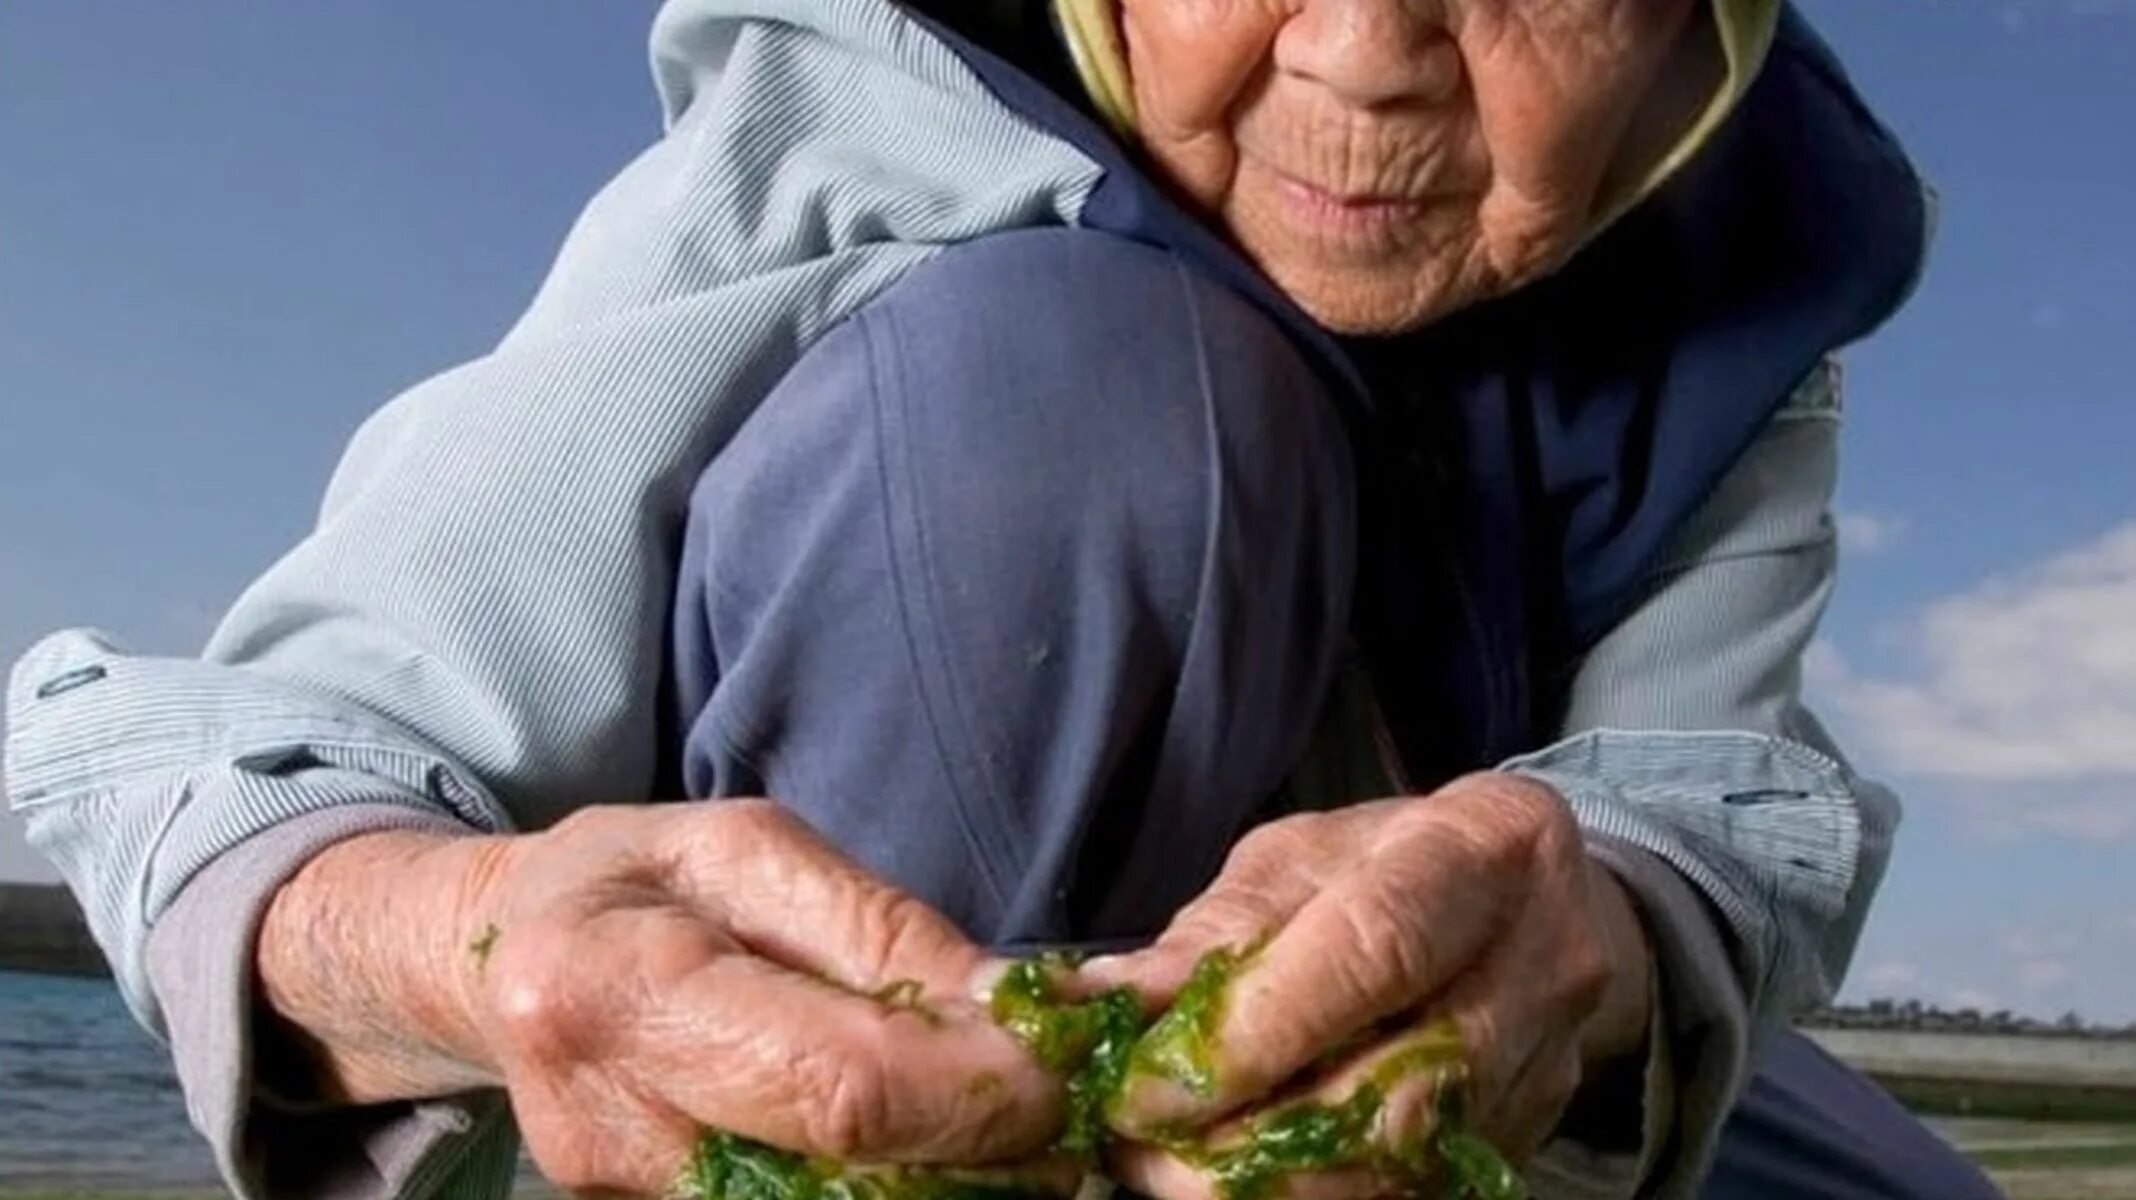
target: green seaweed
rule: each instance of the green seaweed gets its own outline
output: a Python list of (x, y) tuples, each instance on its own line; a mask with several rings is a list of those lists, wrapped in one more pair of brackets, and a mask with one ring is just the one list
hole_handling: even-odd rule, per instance
[(1444, 1165), (1446, 1184), (1445, 1200), (1524, 1200), (1528, 1192), (1517, 1173), (1490, 1142), (1471, 1132), (1457, 1127), (1443, 1130), (1436, 1139), (1436, 1149)]
[(1215, 1046), (1230, 985), (1246, 956), (1226, 946), (1203, 955), (1172, 1004), (1142, 1036), (1129, 1059), (1129, 1074), (1172, 1081), (1199, 1098), (1213, 1097), (1217, 1087)]
[(1072, 1007), (1060, 1000), (1054, 975), (1065, 968), (1061, 960), (1050, 956), (1018, 961), (1010, 965), (990, 993), (989, 1006), (993, 1019), (1011, 1034), (1049, 1071), (1062, 1076), (1078, 1068), (1087, 1052), (1087, 1029), (1065, 1011)]
[(483, 929), (470, 943), (468, 949), (476, 964), (478, 970), (486, 969), (487, 964), (501, 938), (501, 929), (494, 923), (487, 923)]
[(1468, 1069), (1462, 1037), (1457, 1026), (1449, 1019), (1439, 1019), (1414, 1030), (1373, 1068), (1368, 1083), (1383, 1095), (1391, 1095), (1400, 1084), (1429, 1076), (1434, 1095), (1433, 1122), (1417, 1132), (1413, 1141), (1387, 1146), (1388, 1153), (1413, 1174), (1427, 1174), (1442, 1165), (1436, 1137), (1443, 1131), (1461, 1127)]
[(1146, 1023), (1137, 996), (1128, 988), (1114, 988), (1083, 1002), (1063, 1000), (1053, 979), (1067, 964), (1060, 958), (1051, 956), (1014, 963), (992, 992), (992, 1016), (1027, 1048), (1042, 1066), (1063, 1078), (1066, 1095), (1066, 1122), (1057, 1149), (1085, 1163), (1096, 1162), (1106, 1143), (1105, 1110), (1123, 1086), (1130, 1058)]
[(985, 1070), (976, 1074), (968, 1083), (965, 1090), (966, 1095), (976, 1098), (983, 1098), (997, 1094), (1005, 1087), (1006, 1081), (997, 1071)]
[(969, 1173), (898, 1167), (856, 1169), (799, 1155), (730, 1133), (712, 1132), (700, 1138), (684, 1177), (674, 1189), (675, 1200), (1054, 1200), (1046, 1192), (1012, 1183), (974, 1177)]
[(1376, 1165), (1383, 1156), (1372, 1134), (1385, 1100), (1378, 1087), (1367, 1082), (1341, 1103), (1303, 1102), (1274, 1111), (1251, 1121), (1242, 1140), (1214, 1149), (1180, 1149), (1175, 1152), (1210, 1175), (1222, 1200), (1268, 1200), (1286, 1179), (1297, 1173)]
[[(1460, 1035), (1451, 1022), (1439, 1021), (1426, 1026), (1376, 1066), (1367, 1079), (1341, 1101), (1301, 1101), (1254, 1118), (1239, 1139), (1216, 1147), (1175, 1147), (1175, 1152), (1210, 1175), (1222, 1200), (1269, 1200), (1293, 1174), (1351, 1169), (1369, 1169), (1390, 1180), (1421, 1189), (1436, 1175), (1442, 1177), (1444, 1200), (1521, 1200), (1519, 1178), (1486, 1141), (1462, 1130), (1458, 1114), (1460, 1086), (1466, 1074)], [(1427, 1076), (1439, 1097), (1437, 1120), (1409, 1145), (1390, 1144), (1379, 1129), (1387, 1098), (1397, 1086)]]
[[(1240, 1138), (1214, 1147), (1184, 1138), (1163, 1139), (1175, 1153), (1209, 1174), (1221, 1200), (1269, 1200), (1297, 1173), (1365, 1168), (1418, 1191), (1438, 1178), (1443, 1200), (1522, 1200), (1521, 1179), (1487, 1141), (1466, 1129), (1460, 1112), (1467, 1067), (1460, 1031), (1444, 1019), (1418, 1029), (1342, 1101), (1293, 1103), (1251, 1119)], [(1214, 1095), (1216, 1045), (1229, 988), (1253, 952), (1224, 949), (1203, 956), (1173, 1004), (1153, 1025), (1145, 1021), (1135, 993), (1122, 987), (1082, 1001), (1065, 999), (1056, 980), (1074, 961), (1058, 955), (1013, 963), (991, 994), (990, 1013), (1041, 1065), (1064, 1080), (1068, 1106), (1058, 1150), (1089, 1166), (1099, 1162), (1110, 1138), (1104, 1118), (1134, 1073), (1172, 1080), (1202, 1096)], [(707, 1132), (677, 1193), (678, 1200), (1040, 1200), (1043, 1191), (966, 1172), (913, 1167), (856, 1169), (791, 1153), (726, 1132)], [(1420, 1076), (1431, 1076), (1437, 1093), (1436, 1120), (1407, 1145), (1389, 1144), (1379, 1129), (1388, 1094)], [(913, 987), (894, 985), (874, 994), (883, 1003), (925, 1012)], [(984, 1072), (969, 1085), (976, 1095), (1002, 1087), (1000, 1076)]]
[(889, 1007), (899, 1009), (909, 1009), (923, 1007), (924, 985), (917, 980), (907, 979), (893, 982), (882, 987), (870, 994), (871, 998)]
[(893, 1011), (909, 1012), (920, 1017), (930, 1025), (939, 1026), (943, 1023), (943, 1016), (924, 1000), (924, 985), (918, 981), (908, 979), (893, 982), (866, 994), (867, 998)]

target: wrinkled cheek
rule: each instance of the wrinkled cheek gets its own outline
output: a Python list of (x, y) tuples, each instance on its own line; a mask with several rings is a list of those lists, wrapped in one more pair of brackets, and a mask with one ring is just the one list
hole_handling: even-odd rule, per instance
[(1153, 134), (1146, 137), (1146, 148), (1162, 168), (1164, 177), (1192, 203), (1208, 214), (1223, 214), (1230, 206), (1238, 174), (1238, 155), (1235, 141), (1226, 131), (1212, 131), (1172, 136), (1161, 140)]
[(1580, 244), (1590, 203), (1586, 200), (1549, 197), (1540, 201), (1502, 189), (1486, 199), (1479, 214), (1479, 244), (1491, 276), (1490, 289), (1499, 295), (1537, 281), (1557, 270)]
[(1571, 68), (1533, 52), (1471, 59), (1472, 92), (1479, 132), (1490, 159), (1495, 191), (1516, 197), (1532, 211), (1502, 216), (1510, 228), (1538, 234), (1548, 226), (1550, 214), (1562, 212), (1585, 214), (1622, 146), (1628, 126), (1650, 81), (1635, 63), (1583, 63)]
[(1269, 81), (1273, 41), (1291, 5), (1289, 0), (1126, 0), (1122, 7), (1122, 29), (1128, 53), (1141, 137), (1172, 183), (1209, 211), (1220, 210), (1237, 168), (1235, 122)]

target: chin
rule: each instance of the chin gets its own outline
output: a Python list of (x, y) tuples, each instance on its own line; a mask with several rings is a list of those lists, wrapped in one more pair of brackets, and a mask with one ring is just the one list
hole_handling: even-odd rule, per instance
[(1369, 271), (1353, 269), (1320, 269), (1277, 263), (1263, 263), (1263, 269), (1280, 290), (1325, 329), (1337, 334), (1353, 336), (1384, 336), (1408, 332), (1430, 324), (1487, 297), (1478, 289), (1464, 287), (1443, 272), (1427, 268), (1396, 271)]
[(1487, 301), (1507, 295), (1556, 272), (1570, 253), (1570, 240), (1546, 242), (1539, 239), (1519, 248), (1526, 253), (1505, 255), (1506, 261), (1493, 261), (1480, 245), (1451, 262), (1446, 254), (1405, 258), (1391, 255), (1380, 264), (1332, 263), (1308, 254), (1254, 255), (1256, 262), (1281, 291), (1329, 332), (1350, 336), (1384, 336), (1410, 332)]

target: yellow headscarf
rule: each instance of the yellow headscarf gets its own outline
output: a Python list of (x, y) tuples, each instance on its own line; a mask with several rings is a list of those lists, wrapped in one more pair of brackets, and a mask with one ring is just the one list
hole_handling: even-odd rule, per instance
[[(1722, 83), (1717, 93), (1680, 140), (1603, 215), (1604, 224), (1645, 197), (1680, 168), (1728, 116), (1757, 75), (1771, 46), (1779, 17), (1781, 0), (1713, 0), (1714, 37), (1723, 59)], [(1136, 125), (1135, 103), (1117, 13), (1119, 0), (1054, 0), (1057, 18), (1087, 92), (1101, 115), (1124, 135), (1132, 135)]]

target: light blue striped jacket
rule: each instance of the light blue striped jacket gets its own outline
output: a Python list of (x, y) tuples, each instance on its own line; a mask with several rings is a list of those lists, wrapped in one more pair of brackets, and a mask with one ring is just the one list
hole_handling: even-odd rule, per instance
[[(360, 429), (328, 487), (316, 529), (239, 598), (198, 660), (134, 656), (97, 631), (69, 630), (38, 643), (15, 667), (8, 692), (7, 799), (81, 900), (135, 1016), (172, 1042), (195, 1121), (211, 1137), (233, 1186), (258, 1194), (263, 1116), (247, 1060), (251, 934), (272, 889), (313, 851), (353, 832), (399, 825), (486, 830), (537, 829), (588, 803), (650, 799), (672, 546), (690, 483), (813, 339), (944, 246), (1016, 226), (1074, 222), (1096, 176), (1092, 163), (996, 103), (954, 54), (884, 0), (669, 0), (652, 35), (667, 132), (590, 203), (529, 310), (492, 352), (395, 398)], [(1799, 702), (1800, 662), (1833, 585), (1832, 499), (1839, 420), (1832, 372), (1811, 378), (1712, 499), (1638, 610), (1594, 650), (1576, 684), (1563, 741), (1507, 765), (1555, 784), (1656, 917), (1673, 1019), (1703, 1021), (1717, 1054), (1668, 1088), (1681, 1137), (1670, 1163), (1627, 1164), (1611, 1192), (1652, 1167), (1667, 1194), (1688, 1191), (1742, 1070), (1748, 1017), (1828, 995), (1849, 957), (1897, 821), (1892, 797), (1853, 775)], [(499, 1194), (513, 1141), (495, 1097), (412, 1106), (362, 1133), (372, 1195)], [(1298, 778), (1306, 792), (1343, 753), (1341, 719)]]

